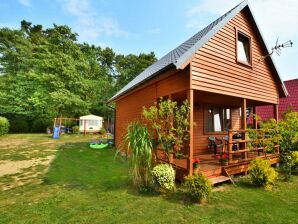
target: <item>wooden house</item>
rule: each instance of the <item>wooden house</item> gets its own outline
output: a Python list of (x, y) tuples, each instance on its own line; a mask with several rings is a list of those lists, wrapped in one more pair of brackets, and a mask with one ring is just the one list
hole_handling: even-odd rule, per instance
[[(193, 173), (193, 166), (192, 162), (194, 157), (199, 157), (201, 161), (201, 170), (209, 177), (229, 175), (247, 171), (249, 161), (257, 156), (269, 158), (272, 164), (279, 161), (277, 144), (275, 153), (269, 155), (261, 149), (247, 150), (247, 107), (255, 108), (261, 105), (269, 105), (274, 109), (275, 117), (278, 118), (278, 110), (279, 98), (287, 96), (287, 91), (280, 77), (271, 57), (264, 58), (269, 52), (247, 1), (244, 1), (210, 24), (146, 69), (109, 100), (116, 104), (115, 138), (117, 147), (121, 147), (128, 123), (138, 118), (141, 114), (143, 106), (150, 106), (161, 97), (168, 98), (180, 102), (187, 99), (190, 105), (190, 124), (197, 123), (190, 126), (190, 141), (187, 150), (187, 159), (181, 160), (174, 159), (173, 163), (176, 167), (179, 179), (184, 175)], [(222, 140), (225, 150), (229, 157), (229, 165), (221, 167), (210, 149), (208, 139), (210, 135)], [(236, 133), (241, 133), (242, 137), (236, 141), (231, 137)], [(234, 152), (233, 145), (238, 144), (238, 149)]]

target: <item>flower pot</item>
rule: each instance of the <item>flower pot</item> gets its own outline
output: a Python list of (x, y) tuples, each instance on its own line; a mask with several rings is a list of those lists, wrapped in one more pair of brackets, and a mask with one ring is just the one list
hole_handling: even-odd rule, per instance
[(228, 166), (228, 161), (224, 162), (220, 162), (221, 165), (224, 166)]

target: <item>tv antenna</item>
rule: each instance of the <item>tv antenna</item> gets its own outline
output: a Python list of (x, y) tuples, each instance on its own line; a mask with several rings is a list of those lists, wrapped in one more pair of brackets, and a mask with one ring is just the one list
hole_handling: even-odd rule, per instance
[(282, 44), (278, 44), (279, 39), (278, 37), (275, 45), (275, 46), (271, 48), (271, 52), (268, 54), (264, 56), (261, 56), (259, 60), (259, 61), (263, 61), (268, 57), (272, 55), (275, 51), (277, 55), (280, 56), (282, 52), (282, 48), (288, 48), (293, 46), (293, 42), (290, 40), (287, 41)]

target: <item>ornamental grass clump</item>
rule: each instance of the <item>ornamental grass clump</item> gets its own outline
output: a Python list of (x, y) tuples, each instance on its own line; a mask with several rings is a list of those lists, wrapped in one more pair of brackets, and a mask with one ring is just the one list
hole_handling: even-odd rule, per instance
[(198, 201), (200, 203), (205, 200), (209, 198), (211, 194), (212, 190), (212, 185), (206, 176), (205, 176), (201, 173), (199, 173), (192, 176), (189, 176), (185, 177), (185, 180), (183, 184), (184, 191), (194, 200)]
[(265, 188), (266, 189), (271, 189), (272, 185), (276, 182), (278, 175), (278, 174), (271, 166), (269, 161), (264, 159), (258, 158), (250, 162), (249, 169), (249, 176), (252, 183), (257, 186), (261, 186)]
[(125, 138), (127, 145), (127, 153), (131, 155), (131, 171), (134, 185), (142, 189), (149, 188), (150, 184), (150, 178), (152, 159), (152, 145), (150, 135), (148, 130), (146, 126), (141, 124), (137, 122), (133, 122), (128, 125), (127, 134)]
[(155, 166), (152, 171), (151, 173), (152, 177), (152, 183), (155, 189), (160, 192), (166, 191), (170, 191), (174, 190), (175, 186), (175, 172), (173, 168), (170, 164), (160, 164), (156, 166)]

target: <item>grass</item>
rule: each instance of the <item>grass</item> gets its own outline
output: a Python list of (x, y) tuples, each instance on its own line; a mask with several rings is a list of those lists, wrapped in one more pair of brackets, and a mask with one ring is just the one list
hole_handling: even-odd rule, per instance
[[(74, 138), (72, 142), (70, 137), (53, 142), (56, 148), (56, 156), (49, 168), (39, 166), (32, 170), (38, 172), (43, 171), (40, 183), (30, 183), (0, 192), (0, 223), (297, 223), (298, 197), (298, 177), (293, 177), (292, 181), (288, 183), (281, 181), (269, 192), (262, 189), (253, 187), (244, 181), (237, 187), (228, 184), (224, 186), (224, 190), (214, 192), (208, 203), (203, 205), (194, 204), (180, 193), (167, 195), (141, 194), (131, 187), (131, 181), (128, 175), (128, 162), (119, 158), (115, 162), (113, 158), (115, 151), (111, 149), (97, 150), (89, 149), (86, 142), (91, 138)], [(32, 143), (32, 148), (36, 149), (32, 142), (41, 142), (42, 138), (46, 139), (45, 135), (29, 135), (25, 137)], [(14, 141), (18, 139), (13, 136), (9, 136), (5, 139), (8, 143), (10, 138)], [(5, 180), (9, 182), (14, 175), (9, 175)]]

